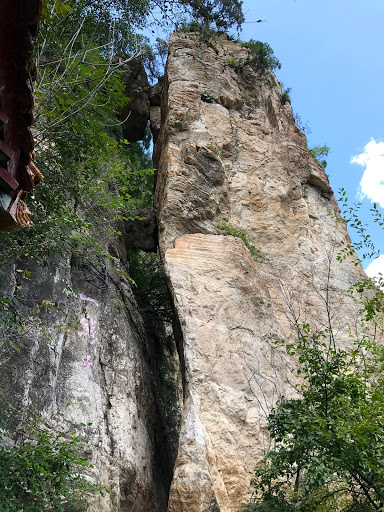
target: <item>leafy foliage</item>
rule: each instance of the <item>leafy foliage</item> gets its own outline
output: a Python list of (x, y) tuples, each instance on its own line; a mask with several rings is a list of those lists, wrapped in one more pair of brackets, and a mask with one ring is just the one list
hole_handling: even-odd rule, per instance
[(242, 10), (242, 0), (181, 0), (180, 2), (183, 6), (187, 7), (191, 17), (195, 25), (195, 29), (203, 31), (209, 30), (212, 26), (217, 30), (222, 31), (226, 31), (234, 25), (239, 30), (245, 19)]
[(324, 146), (314, 146), (313, 148), (309, 148), (308, 150), (309, 152), (324, 169), (327, 167), (327, 163), (326, 159), (329, 153), (330, 149), (327, 145), (322, 145)]
[[(339, 191), (340, 195), (339, 200), (342, 210), (342, 219), (336, 218), (336, 220), (340, 220), (346, 223), (348, 227), (353, 228), (357, 235), (359, 240), (348, 245), (338, 253), (337, 259), (341, 262), (345, 260), (346, 258), (355, 256), (355, 252), (367, 251), (361, 255), (362, 260), (371, 258), (374, 256), (378, 257), (381, 253), (379, 248), (376, 248), (367, 229), (367, 225), (362, 222), (359, 217), (359, 212), (361, 205), (361, 203), (350, 205), (345, 188), (341, 188)], [(384, 223), (382, 215), (379, 210), (376, 203), (373, 203), (372, 207), (370, 210), (376, 223), (380, 226), (384, 226)], [(357, 260), (356, 265), (359, 263)]]
[(74, 432), (69, 432), (65, 435), (51, 433), (42, 422), (36, 420), (15, 430), (11, 431), (4, 426), (4, 419), (7, 415), (3, 413), (0, 422), (0, 501), (2, 510), (9, 512), (40, 512), (44, 510), (50, 510), (70, 512), (79, 512), (87, 509), (89, 494), (97, 492), (108, 492), (103, 488), (90, 482), (84, 475), (89, 469), (89, 462), (80, 454), (84, 452), (84, 446), (79, 436)]
[(1, 290), (0, 295), (0, 356), (3, 363), (10, 350), (14, 350), (19, 351), (19, 347), (20, 341), (27, 332), (33, 331), (37, 328), (39, 321), (37, 317), (29, 312), (25, 316), (25, 309), (22, 303), (14, 296)]
[(207, 103), (218, 103), (214, 98), (212, 95), (207, 92), (203, 92), (201, 95), (201, 100)]
[(269, 430), (275, 445), (255, 471), (255, 478), (252, 483), (258, 493), (246, 511), (260, 511), (273, 504), (281, 510), (347, 510), (381, 510), (384, 505), (383, 441), (384, 437), (384, 400), (381, 391), (383, 384), (384, 347), (366, 339), (355, 341), (353, 348), (348, 350), (337, 349), (330, 341), (330, 331), (312, 332), (308, 324), (298, 327), (298, 337), (295, 343), (287, 344), (282, 340), (288, 354), (297, 358), (299, 364), (297, 373), (302, 382), (295, 387), (299, 397), (294, 399), (283, 399), (269, 417)]
[[(337, 255), (337, 260), (341, 263), (348, 258), (353, 258), (355, 266), (361, 262), (356, 256), (356, 252), (360, 252), (361, 260), (369, 259), (373, 257), (379, 257), (381, 253), (380, 249), (375, 246), (365, 224), (359, 219), (359, 211), (362, 203), (350, 205), (346, 191), (343, 187), (340, 191), (339, 203), (341, 204), (343, 218), (332, 216), (337, 221), (342, 221), (357, 232), (359, 240), (347, 244)], [(372, 322), (377, 327), (383, 328), (384, 310), (384, 276), (379, 276), (374, 279), (367, 278), (356, 283), (351, 287), (350, 292), (359, 294), (361, 306), (360, 313), (366, 321)], [(373, 203), (370, 211), (374, 220), (380, 227), (384, 226), (383, 216), (379, 210), (377, 204)]]
[(265, 76), (269, 71), (273, 71), (281, 68), (281, 64), (274, 54), (274, 53), (270, 45), (267, 43), (251, 39), (249, 42), (242, 42), (242, 45), (249, 49), (250, 53), (249, 57), (243, 65), (249, 65), (255, 69), (260, 76)]
[[(52, 19), (42, 27), (37, 44), (37, 61), (40, 72), (40, 79), (36, 86), (36, 110), (35, 135), (37, 146), (37, 162), (46, 178), (30, 197), (28, 203), (35, 221), (34, 227), (27, 231), (9, 234), (0, 233), (1, 258), (5, 259), (16, 254), (30, 257), (45, 265), (54, 253), (68, 250), (74, 239), (81, 239), (91, 247), (96, 246), (92, 238), (92, 231), (100, 222), (112, 224), (122, 218), (133, 202), (130, 195), (130, 180), (134, 188), (146, 179), (153, 182), (152, 164), (140, 144), (132, 147), (122, 140), (122, 127), (117, 118), (118, 110), (128, 102), (122, 80), (123, 66), (131, 57), (127, 53), (132, 45), (134, 36), (130, 25), (117, 19), (97, 1), (91, 5), (82, 0), (72, 3), (72, 12), (63, 20), (56, 1), (48, 0), (46, 5)], [(132, 18), (133, 22), (143, 14), (144, 2), (136, 2), (138, 11)], [(123, 61), (116, 56), (124, 49), (125, 53)], [(129, 7), (115, 7), (125, 14)], [(130, 3), (129, 12), (133, 13), (134, 5)]]

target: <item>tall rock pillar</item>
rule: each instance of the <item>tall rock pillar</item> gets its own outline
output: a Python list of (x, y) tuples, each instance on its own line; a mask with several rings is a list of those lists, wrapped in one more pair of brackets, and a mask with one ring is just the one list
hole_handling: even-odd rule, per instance
[(308, 322), (316, 328), (327, 327), (330, 319), (339, 336), (338, 343), (348, 342), (347, 327), (355, 325), (357, 307), (346, 291), (363, 273), (353, 262), (337, 263), (336, 254), (349, 240), (344, 223), (335, 221), (329, 213), (337, 217), (340, 211), (324, 170), (309, 154), (305, 137), (296, 126), (290, 104), (282, 104), (280, 86), (272, 74), (263, 78), (249, 65), (242, 65), (247, 57), (247, 50), (239, 44), (220, 37), (210, 48), (193, 35), (175, 34), (171, 38), (164, 87), (161, 128), (155, 149), (158, 170), (156, 199), (160, 247), (179, 325), (179, 353), (183, 368), (184, 394), (183, 416), (178, 453), (169, 500), (169, 512), (236, 512), (246, 495), (254, 467), (268, 449), (267, 416), (280, 396), (292, 394), (295, 362), (273, 343), (273, 339), (294, 337), (293, 321)]

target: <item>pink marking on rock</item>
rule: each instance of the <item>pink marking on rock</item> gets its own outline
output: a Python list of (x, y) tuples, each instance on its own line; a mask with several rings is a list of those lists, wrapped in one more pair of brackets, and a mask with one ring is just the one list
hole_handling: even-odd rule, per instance
[(96, 300), (92, 298), (88, 297), (83, 294), (80, 294), (79, 297), (81, 300), (90, 302), (94, 304), (98, 307), (99, 307), (99, 302)]
[(80, 321), (81, 327), (82, 325), (82, 330), (78, 331), (77, 333), (79, 336), (86, 337), (90, 338), (90, 342), (92, 345), (96, 343), (96, 322), (94, 318), (92, 317), (83, 317)]
[(86, 370), (91, 369), (92, 365), (92, 359), (90, 354), (87, 354), (86, 356), (82, 358), (81, 362), (79, 364), (80, 367)]

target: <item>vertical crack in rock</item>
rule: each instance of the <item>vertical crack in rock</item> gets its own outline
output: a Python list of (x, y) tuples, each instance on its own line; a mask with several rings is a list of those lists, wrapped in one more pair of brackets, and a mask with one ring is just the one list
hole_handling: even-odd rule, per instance
[[(327, 327), (327, 312), (324, 297), (328, 296), (339, 343), (348, 343), (348, 327), (356, 325), (358, 305), (347, 292), (349, 287), (363, 276), (363, 270), (350, 261), (339, 265), (335, 255), (349, 240), (344, 223), (336, 222), (327, 214), (340, 215), (337, 203), (324, 170), (309, 154), (305, 137), (296, 126), (290, 105), (281, 103), (281, 87), (271, 73), (266, 81), (249, 65), (233, 68), (230, 63), (244, 59), (248, 50), (222, 36), (215, 41), (215, 53), (192, 34), (171, 35), (162, 101), (160, 129), (158, 109), (152, 123), (158, 132), (153, 158), (158, 169), (155, 202), (159, 231), (159, 245), (178, 323), (177, 338), (183, 377), (184, 398), (178, 451), (168, 505), (168, 512), (235, 512), (246, 497), (254, 467), (263, 456), (268, 445), (267, 416), (281, 396), (294, 396), (295, 362), (273, 343), (274, 339), (293, 337), (291, 312), (315, 328)], [(229, 235), (238, 232), (254, 247), (253, 258), (242, 240)]]

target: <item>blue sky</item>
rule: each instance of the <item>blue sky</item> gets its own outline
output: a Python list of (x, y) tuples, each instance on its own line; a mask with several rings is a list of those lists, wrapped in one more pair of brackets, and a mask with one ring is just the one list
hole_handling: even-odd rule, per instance
[[(384, 0), (324, 0), (320, 1), (302, 0), (245, 0), (243, 4), (247, 22), (263, 19), (264, 23), (245, 23), (240, 36), (242, 40), (254, 39), (269, 42), (283, 68), (277, 72), (278, 79), (292, 89), (291, 94), (293, 111), (301, 116), (303, 123), (308, 123), (312, 133), (308, 135), (309, 146), (328, 144), (331, 149), (328, 159), (327, 171), (336, 196), (339, 188), (344, 186), (351, 203), (363, 197), (362, 215), (378, 248), (384, 249), (384, 231), (373, 224), (368, 213), (372, 199), (379, 204), (384, 215), (384, 57)], [(384, 256), (373, 265), (384, 271)], [(366, 268), (369, 262), (363, 262)]]

